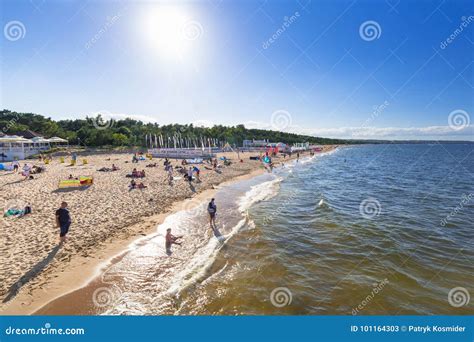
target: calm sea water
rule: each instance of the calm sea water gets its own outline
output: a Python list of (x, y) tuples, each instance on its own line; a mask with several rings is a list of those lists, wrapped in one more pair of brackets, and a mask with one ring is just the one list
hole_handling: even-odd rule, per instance
[[(474, 242), (473, 235), (474, 209), (474, 144), (433, 144), (403, 145), (349, 146), (325, 155), (302, 159), (297, 163), (290, 163), (270, 174), (224, 187), (216, 195), (219, 233), (214, 235), (208, 227), (205, 205), (170, 216), (157, 230), (157, 234), (139, 242), (123, 258), (108, 269), (101, 278), (105, 287), (95, 294), (95, 301), (100, 303), (99, 313), (118, 314), (389, 314), (473, 314)], [(175, 233), (187, 236), (182, 247), (175, 247), (172, 256), (165, 255), (163, 236), (167, 227), (172, 227)]]

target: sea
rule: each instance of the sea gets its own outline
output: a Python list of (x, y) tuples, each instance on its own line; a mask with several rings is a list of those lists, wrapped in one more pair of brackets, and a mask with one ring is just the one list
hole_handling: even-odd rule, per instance
[[(217, 230), (210, 229), (206, 208), (208, 200), (197, 202), (192, 200), (179, 211), (169, 216), (156, 229), (156, 233), (135, 242), (125, 254), (103, 269), (99, 285), (86, 297), (93, 314), (124, 315), (465, 315), (474, 313), (474, 199), (474, 144), (429, 143), (423, 144), (380, 144), (341, 147), (331, 152), (302, 157), (297, 161), (290, 161), (268, 173), (220, 187), (215, 196), (217, 207)], [(182, 246), (174, 245), (167, 255), (164, 246), (164, 237), (167, 228), (172, 228), (173, 235), (184, 235)]]

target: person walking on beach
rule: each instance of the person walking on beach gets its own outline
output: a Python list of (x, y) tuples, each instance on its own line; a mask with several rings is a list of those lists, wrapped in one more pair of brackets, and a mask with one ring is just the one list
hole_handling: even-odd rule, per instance
[(191, 182), (192, 182), (193, 178), (193, 168), (191, 167), (189, 167), (187, 175), (188, 177), (188, 181)]
[(210, 226), (213, 231), (216, 227), (215, 218), (217, 210), (217, 209), (214, 198), (212, 198), (208, 205), (208, 207), (207, 209), (209, 214), (210, 222)]
[(182, 238), (182, 236), (175, 236), (171, 234), (171, 228), (167, 228), (167, 233), (165, 237), (165, 244), (166, 252), (167, 254), (171, 254), (171, 248), (172, 244), (176, 244), (181, 246), (182, 243), (181, 242), (177, 242), (177, 240)]
[(168, 164), (166, 167), (166, 169), (168, 177), (168, 182), (170, 186), (173, 184), (173, 170), (172, 166)]
[(194, 173), (195, 172), (196, 176), (196, 180), (199, 184), (201, 182), (200, 177), (200, 171), (198, 167), (194, 166), (193, 169)]
[(60, 243), (62, 243), (66, 241), (66, 236), (69, 230), (69, 229), (71, 222), (69, 211), (67, 208), (68, 205), (67, 202), (62, 201), (60, 208), (57, 210), (55, 214), (56, 218), (56, 224), (60, 229)]
[(17, 173), (19, 169), (20, 165), (21, 164), (17, 161), (19, 160), (14, 160), (12, 163), (13, 169), (15, 173)]

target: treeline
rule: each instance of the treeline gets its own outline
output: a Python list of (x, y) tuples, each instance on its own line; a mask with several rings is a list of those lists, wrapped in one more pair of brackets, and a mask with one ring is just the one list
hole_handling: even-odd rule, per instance
[(68, 140), (70, 144), (78, 144), (95, 147), (110, 146), (146, 146), (145, 138), (147, 135), (169, 137), (177, 135), (191, 139), (212, 138), (229, 143), (234, 146), (241, 146), (244, 139), (268, 139), (272, 142), (283, 142), (289, 144), (308, 142), (315, 144), (345, 144), (350, 142), (346, 140), (322, 138), (270, 130), (248, 129), (242, 125), (230, 126), (216, 125), (212, 127), (197, 127), (190, 124), (183, 125), (177, 124), (164, 125), (162, 126), (157, 123), (147, 123), (129, 118), (118, 120), (106, 120), (99, 115), (95, 118), (89, 117), (82, 119), (56, 121), (38, 114), (13, 112), (8, 110), (2, 110), (0, 114), (0, 130), (5, 134), (13, 134), (28, 130), (35, 132), (45, 137), (57, 136)]

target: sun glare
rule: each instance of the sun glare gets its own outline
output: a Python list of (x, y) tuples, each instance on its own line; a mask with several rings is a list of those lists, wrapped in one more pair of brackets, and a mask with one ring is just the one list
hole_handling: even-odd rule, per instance
[(145, 29), (149, 43), (158, 53), (161, 57), (176, 58), (182, 58), (188, 54), (188, 49), (192, 40), (202, 33), (202, 29), (200, 25), (191, 19), (188, 13), (182, 8), (170, 6), (159, 6), (146, 13), (146, 25)]

